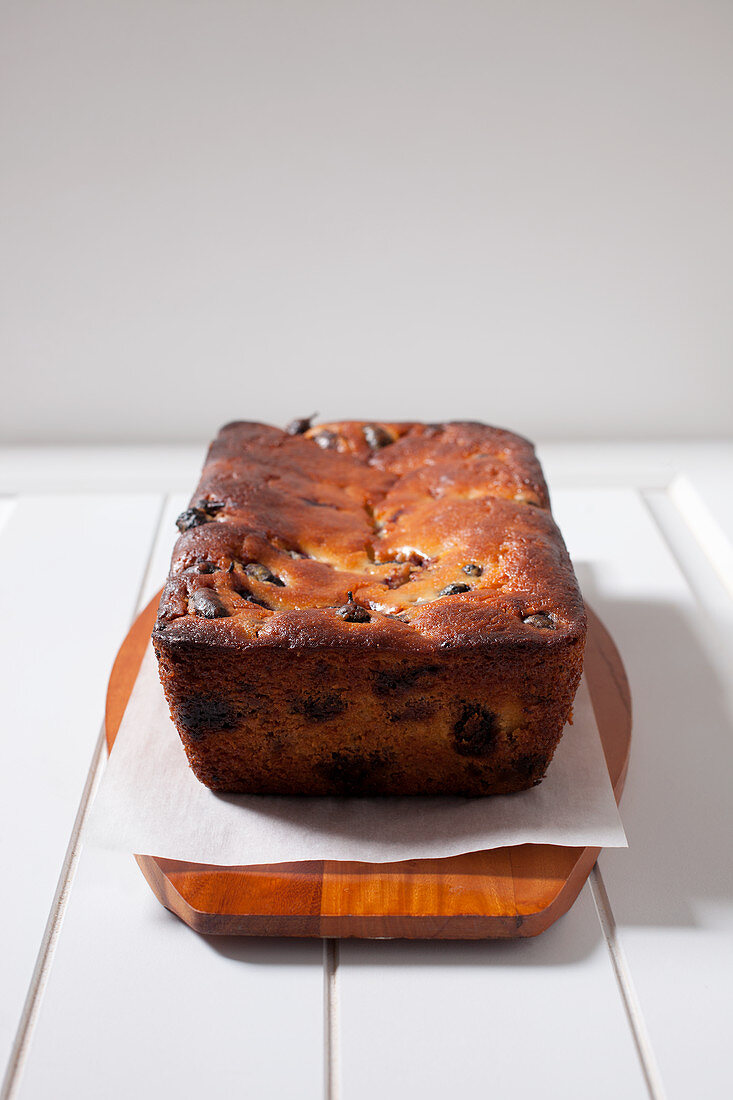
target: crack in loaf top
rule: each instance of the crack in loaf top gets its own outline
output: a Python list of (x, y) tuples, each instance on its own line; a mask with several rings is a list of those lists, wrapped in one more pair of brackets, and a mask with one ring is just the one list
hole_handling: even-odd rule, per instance
[(509, 432), (472, 422), (438, 424), (345, 422), (316, 425), (296, 420), (287, 432), (259, 423), (237, 422), (225, 426), (210, 448), (200, 483), (188, 510), (178, 518), (179, 537), (155, 630), (169, 642), (302, 647), (350, 645), (404, 649), (501, 644), (544, 645), (584, 633), (584, 608), (564, 543), (551, 515), (547, 489), (531, 443)]

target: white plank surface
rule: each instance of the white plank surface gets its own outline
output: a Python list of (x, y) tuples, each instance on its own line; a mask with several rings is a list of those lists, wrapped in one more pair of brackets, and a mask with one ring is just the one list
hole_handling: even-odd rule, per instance
[[(162, 1091), (182, 1097), (206, 1095), (211, 1089), (230, 1095), (321, 1097), (323, 1089), (323, 950), (320, 941), (244, 940), (200, 937), (159, 907), (132, 858), (86, 849), (82, 854), (45, 996), (16, 1096), (120, 1099), (158, 1097)], [(138, 605), (142, 609), (163, 584), (177, 532), (174, 519), (187, 504), (188, 495), (178, 494), (167, 499)], [(113, 988), (109, 1014), (99, 1011)], [(134, 1052), (120, 1067), (119, 1050)]]
[(579, 509), (559, 500), (558, 515), (576, 560), (587, 597), (609, 627), (624, 657), (634, 699), (634, 741), (622, 812), (630, 846), (627, 853), (603, 852), (600, 865), (637, 996), (668, 1097), (672, 1098), (733, 1096), (733, 1070), (728, 1051), (733, 1004), (733, 862), (730, 857), (733, 742), (730, 671), (733, 666), (729, 637), (717, 634), (716, 624), (693, 595), (642, 499), (622, 493), (598, 493)]
[(425, 1100), (445, 1100), (446, 1096), (510, 1096), (519, 1100), (535, 1100), (538, 1095), (569, 1098), (647, 1098), (647, 1089), (588, 885), (569, 914), (539, 937), (523, 941), (459, 943), (343, 942), (339, 968), (341, 1094), (344, 1100), (395, 1100), (418, 1095)]
[(114, 655), (135, 607), (159, 513), (160, 499), (154, 495), (124, 495), (118, 497), (82, 496), (21, 497), (15, 503), (0, 534), (0, 600), (4, 625), (0, 635), (0, 695), (3, 701), (3, 757), (0, 772), (0, 851), (7, 893), (0, 914), (0, 947), (2, 978), (0, 985), (0, 1066), (6, 1063), (20, 1017), (102, 721), (106, 680)]
[(323, 1095), (323, 1014), (322, 945), (317, 941), (289, 941), (199, 936), (160, 906), (130, 855), (84, 850), (34, 1037), (17, 1093), (20, 1100), (157, 1100), (161, 1098), (252, 1097), (258, 1100), (309, 1099)]

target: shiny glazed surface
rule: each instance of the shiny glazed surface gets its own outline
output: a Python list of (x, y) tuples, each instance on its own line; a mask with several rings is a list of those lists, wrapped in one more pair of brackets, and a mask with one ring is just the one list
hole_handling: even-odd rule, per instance
[(473, 422), (440, 424), (341, 422), (310, 426), (307, 421), (294, 423), (292, 433), (262, 424), (239, 422), (224, 426), (211, 448), (190, 509), (178, 520), (183, 532), (176, 546), (155, 632), (171, 643), (204, 640), (214, 644), (292, 647), (348, 646), (406, 650), (500, 644), (534, 648), (585, 634), (583, 604), (564, 543), (550, 512), (548, 491), (531, 443), (512, 433)]

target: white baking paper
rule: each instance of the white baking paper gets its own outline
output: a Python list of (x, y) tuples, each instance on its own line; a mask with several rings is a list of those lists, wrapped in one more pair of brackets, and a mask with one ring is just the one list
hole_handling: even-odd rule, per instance
[(624, 847), (626, 840), (613, 793), (587, 687), (583, 679), (574, 704), (574, 723), (567, 726), (545, 779), (534, 789), (514, 795), (471, 798), (449, 796), (361, 798), (224, 795), (212, 793), (191, 772), (160, 686), (154, 654), (147, 651), (88, 821), (87, 841), (106, 847), (192, 862), (225, 865), (244, 865), (320, 859), (383, 862), (444, 856), (530, 842), (573, 846)]

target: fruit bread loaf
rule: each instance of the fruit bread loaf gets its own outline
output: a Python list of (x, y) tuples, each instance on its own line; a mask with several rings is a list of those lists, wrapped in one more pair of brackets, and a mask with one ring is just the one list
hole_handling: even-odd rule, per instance
[(237, 422), (224, 426), (209, 451), (198, 489), (177, 522), (180, 532), (152, 638), (165, 695), (192, 769), (203, 783), (218, 791), (278, 794), (501, 794), (524, 790), (542, 780), (567, 720), (581, 674), (586, 625), (583, 603), (563, 539), (552, 517), (546, 485), (532, 445), (514, 433), (472, 422), (430, 424), (346, 422), (315, 425), (295, 420), (286, 431), (259, 423)]

